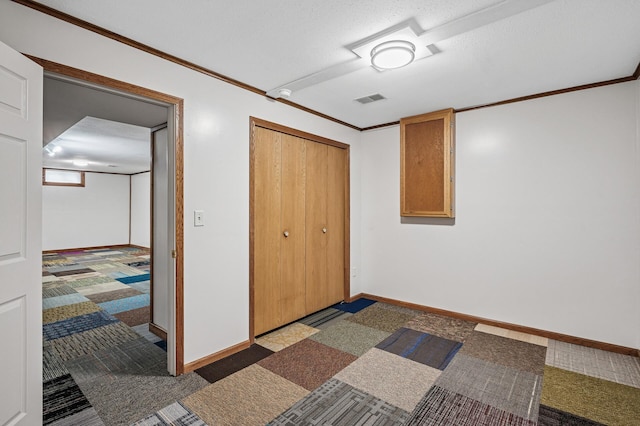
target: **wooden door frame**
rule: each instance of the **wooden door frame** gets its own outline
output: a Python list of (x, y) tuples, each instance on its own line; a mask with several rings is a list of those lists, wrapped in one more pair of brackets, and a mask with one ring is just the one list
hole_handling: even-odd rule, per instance
[(176, 253), (175, 276), (175, 336), (175, 374), (180, 375), (184, 373), (184, 258), (184, 221), (183, 188), (184, 184), (183, 169), (183, 99), (139, 86), (128, 83), (29, 55), (24, 55), (43, 67), (44, 72), (61, 75), (87, 84), (88, 88), (92, 85), (101, 86), (121, 93), (149, 99), (164, 104), (173, 111), (173, 119), (170, 124), (174, 131), (175, 181), (175, 249)]
[(315, 142), (346, 150), (345, 175), (345, 182), (344, 255), (344, 289), (343, 297), (345, 301), (350, 301), (350, 194), (350, 145), (320, 136), (254, 117), (250, 117), (250, 163), (249, 167), (250, 175), (249, 214), (249, 339), (251, 344), (255, 342), (254, 319), (254, 240), (255, 235), (254, 226), (254, 187), (255, 173), (253, 164), (255, 159), (255, 128), (258, 127), (290, 135)]

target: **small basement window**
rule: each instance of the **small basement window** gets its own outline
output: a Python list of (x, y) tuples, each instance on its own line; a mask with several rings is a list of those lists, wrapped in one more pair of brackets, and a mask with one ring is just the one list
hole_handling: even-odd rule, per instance
[(58, 186), (66, 186), (85, 187), (85, 171), (50, 169), (44, 168), (42, 182), (43, 185)]

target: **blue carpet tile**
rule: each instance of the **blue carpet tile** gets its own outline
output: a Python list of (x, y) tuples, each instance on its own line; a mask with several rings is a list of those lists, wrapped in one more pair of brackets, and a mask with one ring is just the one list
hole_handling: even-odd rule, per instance
[(111, 314), (115, 314), (140, 308), (150, 305), (150, 294), (143, 294), (134, 296), (101, 303), (97, 304), (104, 310)]
[(92, 313), (70, 318), (56, 322), (43, 325), (43, 336), (45, 341), (53, 340), (89, 330), (118, 322), (118, 319), (102, 311)]
[(139, 291), (143, 293), (150, 293), (150, 281), (142, 281), (142, 282), (131, 284), (129, 284), (130, 287)]
[(394, 333), (375, 347), (429, 366), (443, 371), (462, 346), (462, 343), (406, 328), (401, 328)]
[(148, 274), (150, 273), (133, 276), (118, 278), (116, 280), (124, 284), (130, 284), (150, 280), (150, 274)]
[(48, 381), (43, 384), (43, 424), (47, 425), (56, 421), (80, 412), (91, 407), (91, 405), (71, 376), (68, 374), (61, 377)]
[(352, 313), (356, 313), (365, 308), (375, 303), (375, 301), (368, 299), (362, 298), (350, 303), (339, 303), (331, 307), (345, 312)]
[(80, 293), (74, 292), (75, 293), (64, 295), (51, 297), (42, 300), (43, 310), (79, 303), (87, 302), (90, 300), (84, 296)]
[(163, 340), (159, 340), (161, 341), (154, 342), (154, 344), (166, 352), (167, 350), (167, 342)]

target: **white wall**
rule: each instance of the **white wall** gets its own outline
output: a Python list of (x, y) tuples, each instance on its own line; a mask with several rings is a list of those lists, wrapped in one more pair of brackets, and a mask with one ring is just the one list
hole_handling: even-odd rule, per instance
[(131, 215), (130, 244), (150, 248), (150, 189), (150, 172), (146, 172), (131, 176)]
[(456, 213), (455, 225), (443, 220), (401, 220), (399, 213), (399, 127), (363, 133), (362, 180), (362, 279), (365, 292), (434, 307), (630, 347), (640, 347), (639, 315), (640, 289), (640, 193), (638, 119), (638, 82), (627, 83), (457, 114)]
[(43, 186), (43, 250), (50, 250), (128, 244), (129, 240), (129, 176), (123, 175), (92, 173), (86, 172), (85, 177), (85, 187)]
[[(360, 268), (360, 254), (357, 249), (360, 238), (359, 202), (360, 184), (360, 133), (356, 131), (227, 84), (42, 14), (15, 3), (0, 1), (0, 40), (18, 51), (173, 95), (184, 99), (184, 184), (185, 230), (184, 276), (185, 314), (185, 361), (190, 362), (248, 339), (249, 176), (249, 116), (254, 116), (346, 143), (351, 145), (351, 239), (354, 243), (351, 252), (352, 267)], [(193, 228), (191, 219), (195, 208), (205, 210), (206, 227)], [(361, 291), (359, 277), (353, 277), (351, 290), (354, 294)]]

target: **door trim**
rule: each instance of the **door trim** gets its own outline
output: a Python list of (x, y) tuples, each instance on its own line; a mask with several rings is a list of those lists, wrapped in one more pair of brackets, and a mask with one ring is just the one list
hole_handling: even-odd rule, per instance
[(251, 345), (255, 341), (254, 318), (254, 215), (254, 185), (255, 173), (253, 165), (255, 158), (255, 128), (258, 127), (290, 135), (315, 142), (346, 150), (345, 175), (345, 182), (344, 255), (344, 287), (343, 300), (350, 301), (350, 194), (350, 145), (320, 136), (254, 117), (250, 117), (250, 157), (249, 171), (250, 175), (249, 214), (249, 338)]
[(183, 154), (183, 99), (163, 93), (104, 76), (25, 54), (29, 58), (43, 67), (44, 71), (68, 77), (91, 84), (105, 87), (114, 91), (142, 97), (161, 103), (166, 104), (173, 115), (173, 121), (169, 127), (174, 129), (175, 181), (175, 248), (176, 252), (175, 279), (175, 304), (174, 308), (175, 340), (175, 374), (180, 375), (184, 373), (184, 244), (184, 211), (183, 200), (184, 188), (183, 163), (184, 159)]

